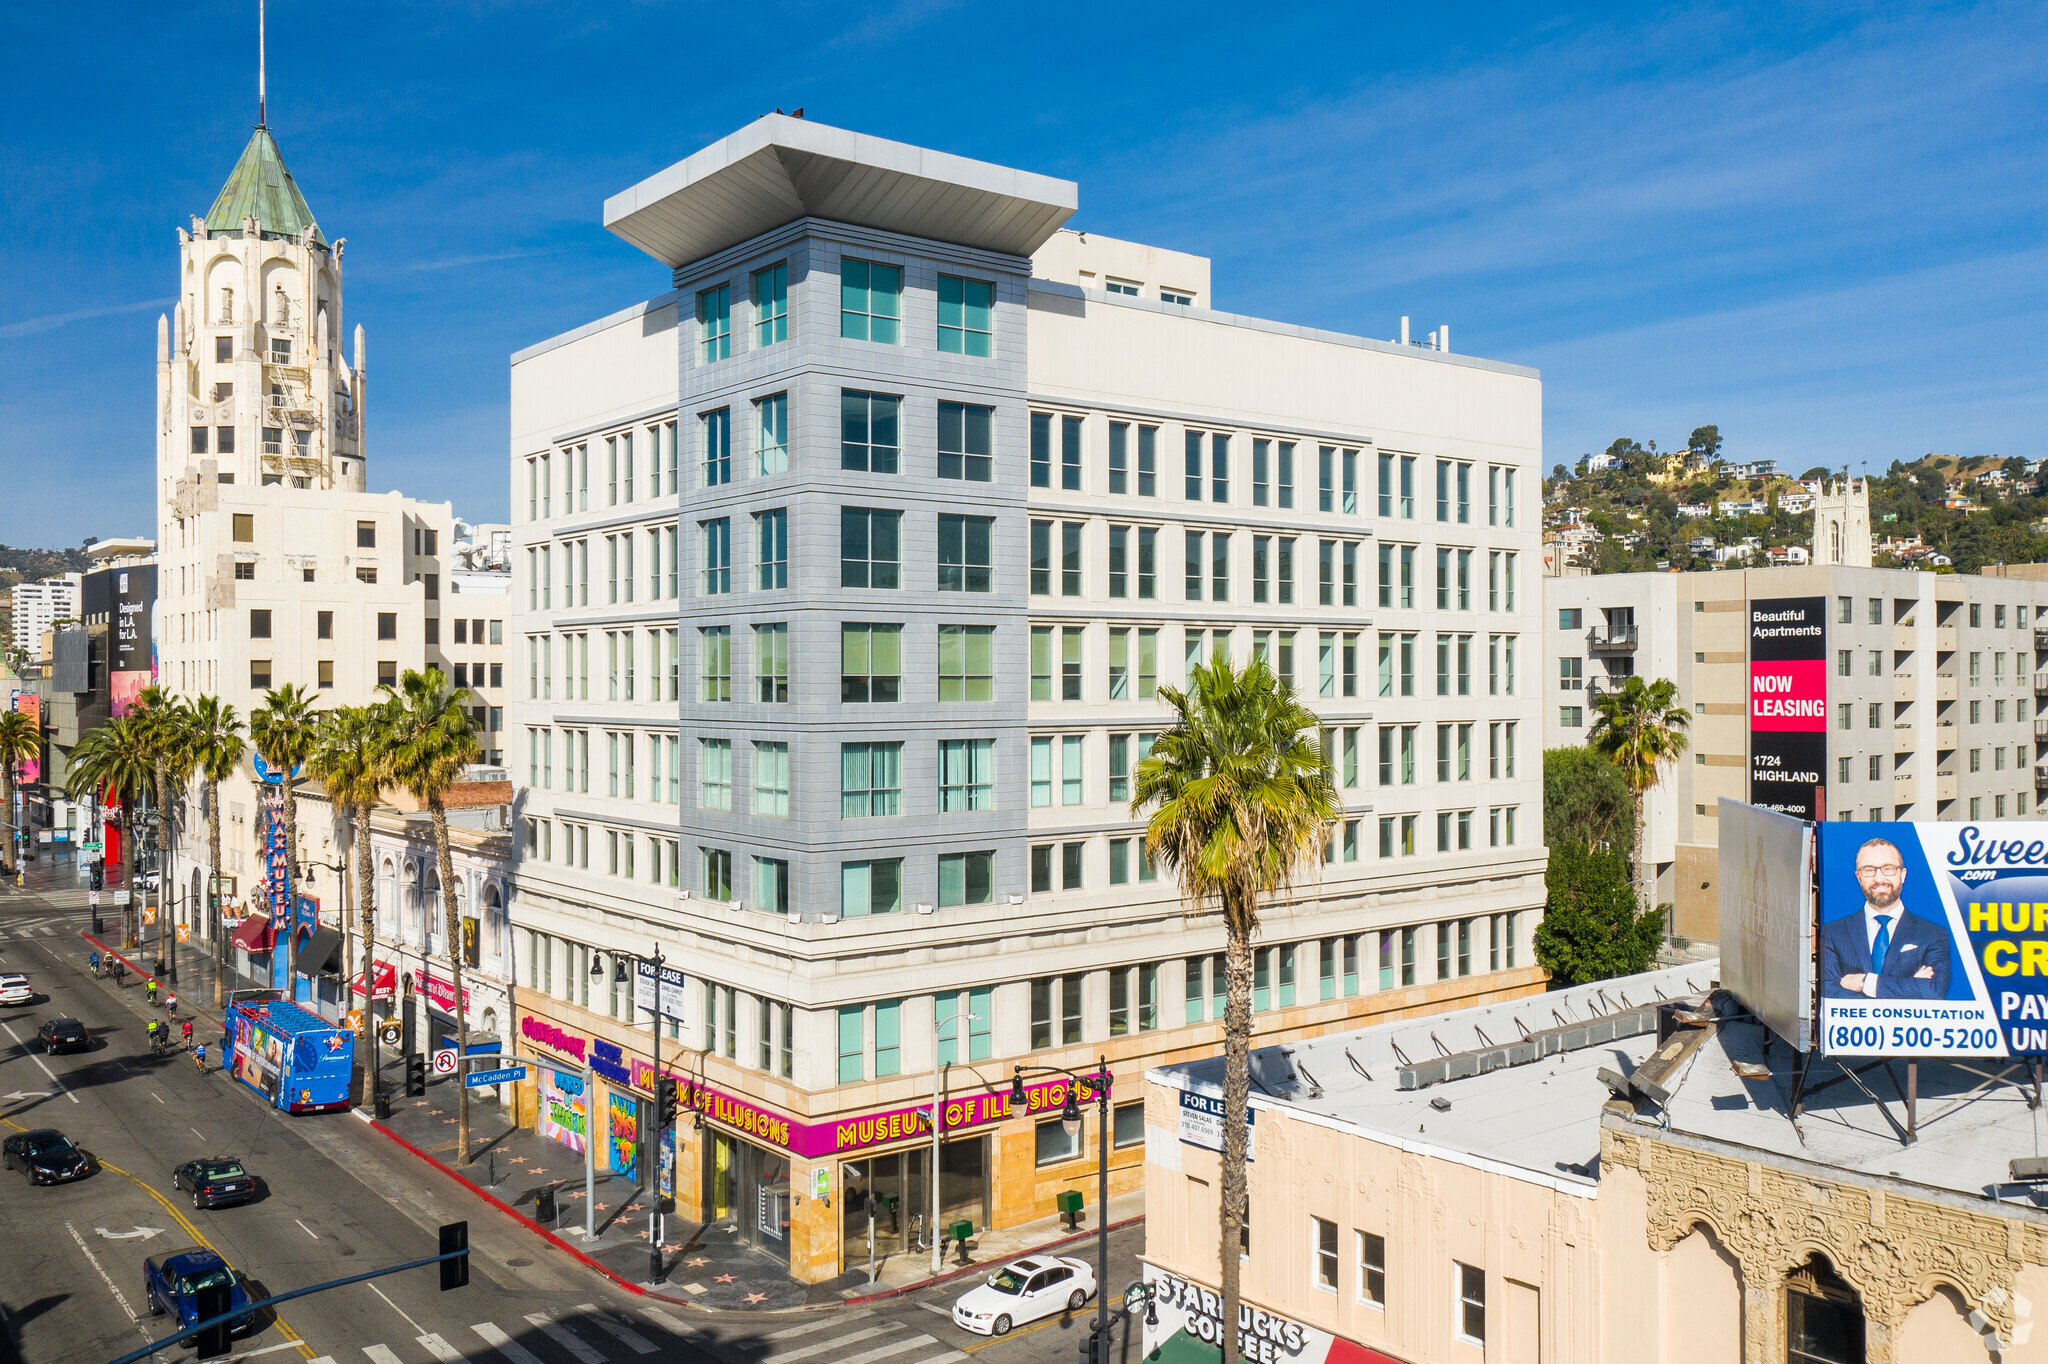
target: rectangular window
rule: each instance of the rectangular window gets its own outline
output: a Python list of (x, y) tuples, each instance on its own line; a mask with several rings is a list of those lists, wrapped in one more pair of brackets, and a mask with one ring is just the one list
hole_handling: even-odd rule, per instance
[(1120, 495), (1128, 492), (1129, 423), (1112, 421), (1109, 425), (1108, 469), (1108, 492)]
[(1082, 593), (1082, 543), (1083, 523), (1073, 522), (1061, 522), (1061, 595), (1067, 597), (1079, 597)]
[(755, 312), (755, 346), (766, 347), (786, 340), (788, 311), (787, 291), (788, 275), (786, 262), (779, 262), (752, 273), (752, 299)]
[(700, 790), (699, 803), (701, 808), (715, 810), (732, 810), (732, 745), (729, 739), (706, 739), (699, 739)]
[(1334, 511), (1336, 502), (1335, 485), (1335, 448), (1319, 446), (1318, 467), (1318, 510), (1325, 512)]
[(944, 907), (991, 903), (993, 898), (993, 851), (941, 854), (938, 860), (939, 906)]
[(902, 513), (898, 511), (855, 507), (841, 507), (841, 586), (887, 590), (900, 588), (900, 524)]
[(894, 345), (900, 343), (902, 267), (842, 257), (841, 266), (841, 295), (842, 337)]
[(754, 513), (757, 531), (756, 586), (758, 590), (776, 590), (788, 587), (788, 537), (786, 508)]
[(753, 744), (754, 773), (753, 778), (754, 793), (753, 814), (782, 818), (788, 818), (790, 801), (788, 744), (784, 742), (757, 742)]
[(1035, 808), (1051, 806), (1053, 785), (1053, 739), (1049, 736), (1034, 736), (1030, 742), (1030, 805)]
[(1203, 433), (1188, 430), (1184, 435), (1185, 463), (1184, 495), (1187, 501), (1198, 502), (1202, 500), (1203, 484)]
[(901, 813), (901, 742), (880, 743), (842, 743), (841, 748), (841, 818), (887, 817)]
[(1310, 1216), (1310, 1236), (1315, 1285), (1317, 1289), (1333, 1293), (1337, 1292), (1339, 1268), (1338, 1227), (1334, 1222), (1315, 1216)]
[(709, 364), (729, 357), (731, 352), (730, 321), (730, 287), (725, 284), (696, 293), (696, 310), (699, 329), (700, 363)]
[(993, 643), (995, 627), (982, 625), (943, 625), (939, 626), (939, 701), (984, 702), (993, 700)]
[(937, 474), (939, 478), (988, 483), (992, 481), (992, 437), (994, 408), (942, 401), (938, 405), (938, 453)]
[(1215, 602), (1227, 602), (1230, 598), (1229, 582), (1230, 572), (1230, 534), (1221, 531), (1211, 533), (1210, 572), (1210, 599)]
[(729, 625), (699, 628), (700, 654), (701, 699), (706, 702), (728, 702), (732, 700), (732, 675)]
[(893, 474), (899, 472), (900, 440), (900, 397), (853, 390), (841, 390), (841, 468), (847, 470)]
[(731, 568), (730, 523), (728, 517), (699, 522), (700, 538), (703, 547), (702, 592), (706, 595), (724, 594), (731, 592)]
[(1252, 540), (1252, 599), (1255, 604), (1268, 604), (1270, 597), (1270, 554), (1271, 536), (1254, 536)]
[(767, 476), (787, 471), (789, 464), (788, 437), (788, 402), (786, 394), (776, 394), (754, 401), (756, 432), (756, 476)]
[(786, 622), (754, 625), (755, 651), (754, 666), (756, 685), (756, 701), (764, 703), (786, 703), (789, 699), (789, 629)]
[(939, 557), (938, 591), (991, 592), (993, 587), (992, 540), (993, 518), (947, 514), (938, 516)]
[(1185, 530), (1184, 535), (1184, 594), (1186, 601), (1201, 602), (1204, 575), (1202, 547), (1203, 533), (1197, 530)]
[(938, 323), (937, 344), (940, 352), (980, 357), (991, 356), (992, 349), (993, 282), (940, 274), (938, 278)]
[(1229, 500), (1229, 437), (1221, 433), (1212, 433), (1210, 440), (1210, 456), (1211, 502), (1227, 504)]
[(939, 805), (941, 813), (971, 812), (993, 809), (994, 740), (989, 739), (939, 740)]
[(1481, 1268), (1454, 1261), (1455, 1290), (1457, 1295), (1455, 1329), (1460, 1341), (1484, 1349), (1486, 1335), (1486, 1312), (1485, 1273)]
[(1254, 506), (1265, 507), (1270, 503), (1270, 448), (1273, 442), (1263, 439), (1254, 439), (1252, 446), (1252, 500)]
[(721, 486), (732, 482), (731, 459), (731, 415), (729, 407), (700, 414), (701, 459), (700, 463), (702, 483), (705, 487)]
[(1051, 487), (1051, 432), (1052, 414), (1033, 411), (1030, 415), (1029, 457), (1029, 482), (1032, 487)]
[(1384, 1236), (1360, 1231), (1356, 1235), (1358, 1270), (1356, 1289), (1359, 1302), (1384, 1311), (1386, 1304), (1386, 1258)]
[(1061, 627), (1061, 683), (1060, 698), (1064, 701), (1078, 701), (1082, 699), (1082, 651), (1083, 627)]
[(846, 703), (893, 703), (900, 700), (901, 648), (901, 625), (891, 624), (843, 623), (841, 628), (842, 646), (842, 681), (841, 702)]
[(1080, 490), (1082, 486), (1082, 417), (1067, 415), (1061, 418), (1062, 434), (1061, 487), (1065, 490)]
[(865, 1064), (865, 1006), (842, 1006), (838, 1012), (838, 1079), (841, 1084), (863, 1081), (866, 1077)]

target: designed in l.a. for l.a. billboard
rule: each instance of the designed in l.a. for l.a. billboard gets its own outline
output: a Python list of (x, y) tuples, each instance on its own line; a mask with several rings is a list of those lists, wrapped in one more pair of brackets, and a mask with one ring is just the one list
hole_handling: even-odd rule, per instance
[(1757, 599), (1749, 603), (1749, 703), (1750, 759), (1749, 804), (1808, 821), (1821, 819), (1826, 761), (1827, 691), (1825, 597)]

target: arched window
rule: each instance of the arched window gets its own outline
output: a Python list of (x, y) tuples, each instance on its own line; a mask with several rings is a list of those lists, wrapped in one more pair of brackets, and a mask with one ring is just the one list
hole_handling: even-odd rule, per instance
[(421, 891), (419, 865), (415, 862), (407, 861), (405, 872), (406, 884), (402, 912), (402, 940), (408, 944), (418, 944), (421, 916)]
[(503, 898), (496, 884), (487, 884), (484, 893), (484, 927), (485, 937), (484, 948), (488, 957), (504, 969), (506, 926)]

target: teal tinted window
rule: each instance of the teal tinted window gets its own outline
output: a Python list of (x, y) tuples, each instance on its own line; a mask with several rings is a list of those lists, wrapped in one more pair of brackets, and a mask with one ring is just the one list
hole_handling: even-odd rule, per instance
[(844, 257), (841, 263), (842, 295), (842, 337), (894, 344), (900, 343), (902, 268)]
[(938, 279), (938, 349), (943, 352), (985, 357), (992, 353), (992, 283), (941, 274)]

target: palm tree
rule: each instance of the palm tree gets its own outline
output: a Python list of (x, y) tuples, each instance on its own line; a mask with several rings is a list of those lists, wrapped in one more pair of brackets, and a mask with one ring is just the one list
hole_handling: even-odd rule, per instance
[(14, 806), (15, 774), (18, 766), (39, 756), (41, 743), (38, 724), (23, 712), (11, 711), (0, 712), (0, 825), (9, 825), (4, 845), (0, 847), (0, 870), (12, 871), (15, 858), (17, 836), (26, 831), (11, 828)]
[(297, 868), (296, 773), (312, 751), (319, 720), (310, 696), (295, 683), (266, 691), (263, 705), (252, 714), (249, 733), (256, 749), (281, 786), (281, 805), (286, 847), (281, 949), (288, 951), (295, 910), (294, 876)]
[(352, 922), (344, 922), (344, 981), (355, 979), (354, 938), (359, 924), (363, 941), (364, 999), (357, 1055), (365, 1058), (360, 1101), (366, 1108), (371, 1104), (376, 1064), (373, 1029), (375, 912), (372, 896), (371, 817), (387, 773), (380, 716), (367, 707), (351, 707), (326, 713), (307, 768), (322, 783), (338, 811), (343, 812), (350, 829), (357, 888)]
[(136, 945), (134, 892), (138, 862), (134, 847), (135, 805), (154, 783), (154, 766), (144, 716), (132, 710), (83, 736), (73, 748), (67, 790), (75, 800), (91, 795), (102, 801), (119, 803), (123, 863), (127, 872), (129, 903), (122, 915), (122, 946)]
[[(428, 810), (432, 824), (445, 919), (445, 942), (451, 970), (458, 1055), (466, 1054), (467, 1023), (464, 1005), (461, 938), (444, 798), (448, 788), (482, 755), (474, 724), (466, 706), (475, 697), (467, 690), (451, 688), (438, 668), (421, 671), (406, 670), (396, 688), (384, 684), (389, 697), (382, 707), (390, 776)], [(467, 1086), (457, 1090), (458, 1164), (470, 1162), (470, 1124)]]
[[(1226, 935), (1224, 1134), (1219, 1240), (1224, 1322), (1235, 1323), (1239, 1308), (1239, 1247), (1248, 1198), (1246, 1176), (1253, 939), (1259, 928), (1259, 897), (1281, 890), (1314, 861), (1343, 811), (1330, 770), (1317, 741), (1318, 720), (1258, 656), (1240, 672), (1220, 652), (1210, 665), (1196, 667), (1187, 693), (1161, 686), (1158, 697), (1175, 712), (1175, 726), (1161, 735), (1135, 773), (1133, 815), (1151, 808), (1146, 834), (1147, 854), (1173, 871), (1190, 915), (1201, 911), (1213, 900), (1220, 904)], [(1238, 1357), (1235, 1330), (1226, 1330), (1222, 1364), (1235, 1364)]]
[(1596, 719), (1587, 739), (1588, 746), (1617, 767), (1635, 803), (1634, 859), (1642, 905), (1654, 905), (1654, 887), (1648, 875), (1644, 856), (1645, 828), (1644, 809), (1647, 793), (1661, 781), (1663, 769), (1687, 750), (1690, 715), (1677, 701), (1676, 683), (1666, 678), (1649, 682), (1631, 674), (1620, 688), (1594, 698)]
[[(220, 782), (233, 775), (247, 748), (244, 727), (234, 707), (209, 694), (197, 697), (190, 705), (192, 751), (199, 777), (205, 782), (210, 875), (204, 910), (210, 939), (219, 932), (220, 918), (216, 902), (219, 870), (221, 863)], [(216, 1011), (223, 1006), (223, 972), (215, 970), (213, 1003)]]
[(135, 711), (141, 718), (151, 761), (153, 797), (156, 809), (159, 854), (158, 879), (157, 962), (171, 961), (170, 977), (175, 978), (175, 932), (167, 934), (175, 885), (173, 854), (179, 807), (171, 803), (172, 790), (183, 792), (194, 763), (191, 751), (189, 711), (161, 685), (153, 684), (138, 693)]

